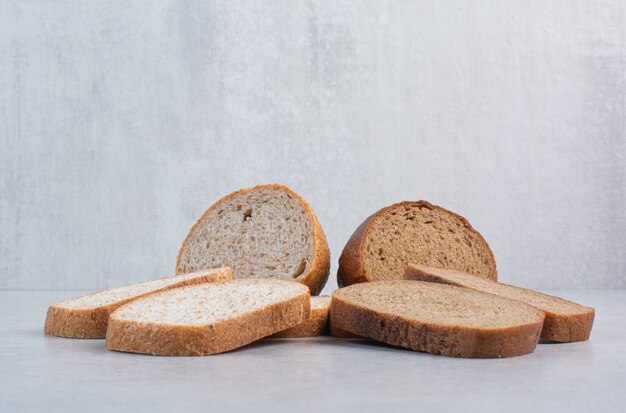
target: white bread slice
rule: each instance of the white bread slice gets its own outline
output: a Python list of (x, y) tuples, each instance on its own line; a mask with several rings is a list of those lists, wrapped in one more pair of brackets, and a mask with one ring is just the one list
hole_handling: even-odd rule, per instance
[(308, 286), (313, 295), (319, 294), (327, 280), (330, 266), (330, 254), (324, 233), (314, 212), (305, 200), (288, 187), (277, 184), (272, 184), (243, 189), (226, 196), (210, 207), (192, 227), (179, 252), (176, 273), (183, 273), (221, 266), (233, 267), (233, 278), (278, 278), (298, 281)]
[(104, 338), (106, 334), (107, 324), (109, 316), (115, 309), (127, 303), (142, 297), (162, 291), (187, 285), (232, 280), (232, 272), (230, 268), (217, 268), (199, 272), (167, 277), (115, 288), (85, 295), (53, 304), (48, 309), (44, 330), (45, 334), (69, 338)]
[(362, 283), (339, 289), (332, 294), (331, 319), (334, 326), (348, 332), (393, 345), (430, 353), (458, 357), (492, 358), (517, 356), (532, 352), (537, 345), (544, 318), (544, 313), (524, 303), (469, 289), (427, 282), (397, 280)]
[(405, 272), (405, 279), (434, 282), (468, 288), (526, 303), (544, 312), (545, 316), (541, 338), (560, 342), (568, 342), (583, 341), (589, 339), (595, 315), (595, 310), (561, 298), (514, 286), (500, 283), (457, 271), (409, 264)]
[(328, 296), (312, 296), (311, 299), (309, 319), (297, 326), (279, 332), (271, 336), (271, 338), (300, 338), (321, 336), (325, 334), (327, 330), (331, 298)]
[(106, 337), (106, 347), (110, 350), (169, 356), (197, 356), (215, 354), (232, 350), (277, 332), (300, 324), (308, 318), (310, 303), (309, 289), (300, 283), (275, 279), (243, 279), (225, 283), (214, 283), (185, 287), (158, 293), (123, 306), (111, 314)]
[(470, 224), (466, 219), (448, 210), (424, 201), (407, 201), (394, 204), (379, 210), (364, 221), (355, 231), (347, 243), (339, 259), (337, 278), (339, 287), (361, 282), (402, 279), (407, 263), (414, 263), (460, 270), (497, 281), (497, 272), (495, 259), (485, 239)]

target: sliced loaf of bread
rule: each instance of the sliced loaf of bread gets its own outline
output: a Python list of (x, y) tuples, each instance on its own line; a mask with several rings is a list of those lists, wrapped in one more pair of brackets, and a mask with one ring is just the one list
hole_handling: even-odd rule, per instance
[(331, 319), (335, 327), (351, 333), (393, 345), (430, 353), (458, 357), (492, 358), (517, 356), (532, 352), (537, 345), (544, 318), (543, 312), (523, 303), (469, 289), (427, 282), (397, 280), (356, 284), (336, 291), (332, 294)]
[(183, 273), (221, 266), (233, 267), (233, 278), (277, 278), (297, 281), (308, 286), (312, 294), (319, 294), (327, 280), (330, 264), (330, 254), (325, 236), (318, 220), (308, 203), (291, 189), (278, 183), (239, 190), (221, 199), (207, 210), (191, 229), (180, 250), (177, 261), (177, 273)]
[(224, 283), (213, 283), (179, 288), (152, 295), (121, 307), (111, 314), (106, 335), (106, 347), (110, 350), (169, 356), (198, 356), (220, 353), (235, 349), (259, 339), (300, 324), (308, 318), (310, 309), (310, 295), (308, 287), (296, 282), (274, 279), (245, 279)]
[(401, 202), (382, 209), (365, 220), (356, 230), (347, 243), (340, 257), (337, 277), (339, 286), (346, 286), (356, 283), (371, 281), (402, 279), (406, 265), (412, 263), (455, 269), (496, 280), (497, 274), (495, 259), (486, 241), (464, 218), (452, 212), (424, 201)]
[(327, 330), (331, 297), (327, 296), (312, 296), (310, 306), (310, 315), (308, 319), (299, 325), (277, 333), (271, 336), (273, 338), (300, 338), (321, 336), (325, 334)]
[(544, 312), (545, 316), (541, 338), (561, 342), (568, 342), (583, 341), (589, 338), (594, 319), (595, 310), (567, 300), (530, 290), (496, 282), (472, 275), (456, 271), (411, 264), (406, 268), (405, 279), (433, 282), (468, 288), (487, 293), (526, 303)]
[(69, 338), (104, 338), (106, 334), (107, 324), (109, 316), (114, 310), (123, 305), (139, 298), (162, 291), (189, 285), (221, 281), (230, 281), (232, 277), (230, 268), (218, 268), (198, 272), (162, 278), (111, 289), (85, 295), (53, 304), (48, 310), (44, 328), (44, 334)]

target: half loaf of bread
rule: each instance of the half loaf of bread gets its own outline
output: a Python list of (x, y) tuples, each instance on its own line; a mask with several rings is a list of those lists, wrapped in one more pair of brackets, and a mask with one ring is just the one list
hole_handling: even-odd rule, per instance
[(433, 282), (468, 288), (522, 302), (530, 305), (544, 312), (545, 316), (541, 338), (560, 342), (568, 342), (583, 341), (589, 338), (594, 319), (595, 310), (567, 300), (530, 290), (496, 282), (461, 272), (411, 264), (406, 268), (405, 279)]
[(220, 281), (228, 281), (232, 279), (230, 268), (216, 268), (193, 273), (174, 276), (152, 280), (106, 290), (85, 295), (53, 304), (48, 310), (44, 328), (44, 334), (69, 338), (104, 338), (106, 334), (107, 324), (109, 316), (114, 310), (123, 305), (139, 298), (162, 291), (183, 286)]
[(339, 329), (393, 345), (430, 353), (458, 357), (490, 358), (519, 356), (533, 351), (539, 339), (544, 317), (543, 312), (523, 303), (469, 289), (434, 283), (398, 280), (356, 284), (336, 291), (332, 294), (331, 317), (333, 325)]
[(452, 212), (424, 201), (397, 203), (382, 209), (365, 220), (356, 230), (347, 243), (340, 257), (337, 277), (339, 286), (347, 286), (355, 283), (385, 280), (402, 279), (406, 265), (412, 263), (455, 269), (497, 281), (497, 273), (495, 259), (486, 241), (464, 218)]
[(277, 183), (239, 190), (226, 196), (210, 207), (192, 227), (179, 252), (176, 273), (184, 273), (222, 266), (232, 267), (234, 278), (277, 278), (297, 281), (308, 286), (312, 294), (319, 294), (327, 280), (330, 264), (330, 254), (325, 236), (317, 218), (308, 203), (291, 189)]
[(300, 324), (308, 318), (310, 309), (310, 295), (308, 287), (296, 282), (274, 279), (246, 279), (223, 283), (213, 283), (179, 288), (152, 295), (121, 307), (111, 314), (106, 337), (106, 348), (112, 350), (156, 355), (179, 356), (198, 356), (220, 353), (235, 349), (259, 339)]

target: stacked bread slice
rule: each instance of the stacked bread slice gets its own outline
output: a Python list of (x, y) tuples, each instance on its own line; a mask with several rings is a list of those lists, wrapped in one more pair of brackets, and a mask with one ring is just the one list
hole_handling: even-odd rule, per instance
[(125, 304), (146, 296), (170, 289), (189, 285), (232, 280), (231, 268), (217, 268), (193, 273), (162, 278), (97, 292), (66, 300), (53, 304), (48, 308), (44, 329), (44, 334), (69, 338), (105, 338), (109, 317), (112, 312)]
[(594, 309), (557, 297), (510, 285), (499, 283), (457, 271), (411, 264), (406, 268), (405, 279), (432, 282), (458, 286), (509, 299), (525, 303), (536, 308), (546, 314), (541, 335), (543, 339), (560, 342), (568, 342), (583, 341), (589, 338), (595, 314)]

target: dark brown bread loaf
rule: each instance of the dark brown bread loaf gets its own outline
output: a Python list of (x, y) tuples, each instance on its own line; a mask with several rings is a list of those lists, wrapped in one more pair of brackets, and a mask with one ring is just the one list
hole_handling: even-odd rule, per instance
[(497, 281), (497, 273), (495, 259), (488, 245), (481, 235), (462, 217), (443, 208), (431, 204), (425, 201), (403, 202), (383, 208), (365, 220), (356, 230), (345, 247), (339, 260), (338, 285), (345, 286), (362, 282), (384, 280), (402, 279), (406, 265), (410, 262), (432, 266), (455, 269)]
[(543, 312), (523, 303), (469, 289), (433, 283), (400, 280), (396, 281), (383, 281), (357, 284), (335, 291), (332, 296), (331, 309), (331, 319), (334, 326), (344, 331), (393, 345), (420, 351), (449, 356), (485, 358), (518, 356), (532, 352), (537, 345), (544, 318)]
[(522, 288), (504, 284), (456, 271), (410, 264), (406, 269), (405, 279), (434, 282), (468, 288), (526, 303), (544, 312), (545, 318), (541, 338), (561, 342), (568, 342), (583, 341), (589, 339), (595, 315), (595, 310), (564, 299)]

